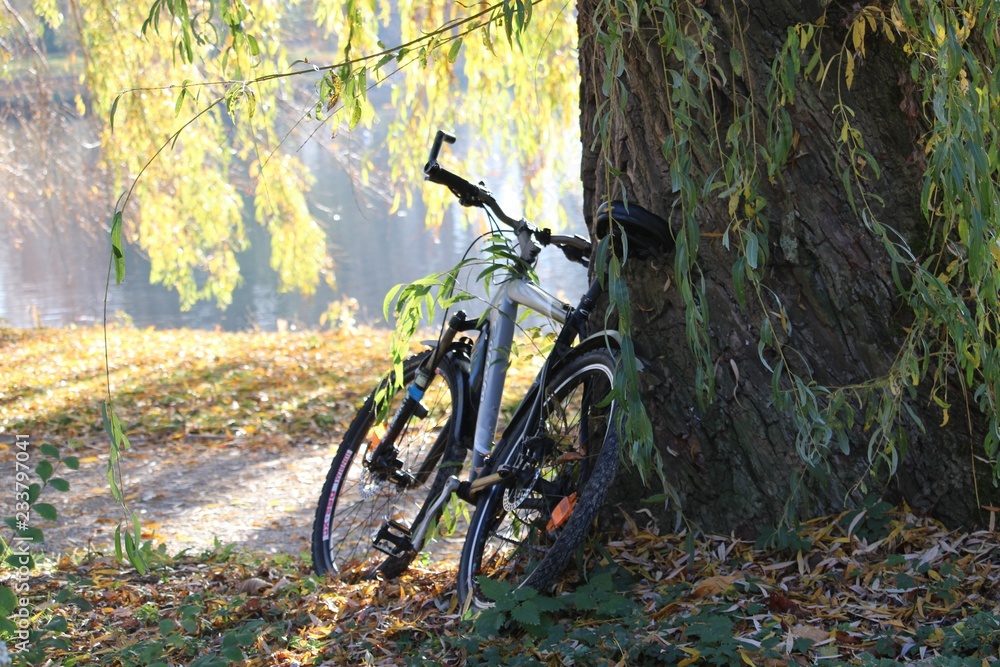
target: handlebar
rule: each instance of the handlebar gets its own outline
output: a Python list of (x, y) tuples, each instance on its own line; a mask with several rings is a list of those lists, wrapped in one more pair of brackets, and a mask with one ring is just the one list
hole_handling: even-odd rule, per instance
[(454, 144), (456, 141), (456, 137), (452, 134), (439, 130), (438, 130), (436, 134), (428, 161), (428, 164), (436, 162), (443, 142), (450, 144)]
[(527, 233), (534, 236), (543, 246), (553, 244), (560, 248), (568, 259), (587, 266), (591, 248), (590, 241), (579, 236), (554, 236), (549, 229), (539, 230), (525, 220), (516, 220), (504, 212), (484, 183), (474, 184), (442, 167), (437, 160), (443, 143), (454, 144), (457, 138), (452, 134), (438, 130), (433, 141), (428, 160), (424, 167), (425, 180), (446, 186), (454, 193), (463, 207), (487, 207), (502, 221), (519, 233)]

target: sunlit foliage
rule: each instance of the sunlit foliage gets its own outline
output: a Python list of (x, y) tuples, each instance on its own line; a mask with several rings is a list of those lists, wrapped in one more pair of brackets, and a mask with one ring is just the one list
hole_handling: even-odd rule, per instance
[[(557, 210), (559, 188), (578, 174), (576, 133), (577, 87), (574, 14), (570, 6), (555, 4), (495, 6), (438, 0), (434, 2), (219, 0), (152, 0), (143, 4), (118, 0), (82, 0), (66, 4), (40, 0), (29, 7), (0, 12), (0, 39), (13, 40), (27, 23), (31, 31), (56, 31), (75, 47), (91, 97), (89, 112), (103, 119), (102, 158), (116, 178), (126, 239), (150, 256), (152, 280), (177, 289), (183, 308), (205, 298), (226, 306), (240, 278), (237, 254), (248, 246), (245, 221), (254, 218), (271, 233), (272, 263), (282, 290), (314, 291), (319, 278), (334, 279), (324, 231), (310, 215), (304, 195), (311, 179), (295, 152), (304, 140), (329, 141), (330, 129), (317, 132), (319, 123), (330, 124), (333, 135), (382, 123), (391, 166), (391, 194), (397, 207), (411, 205), (430, 138), (439, 127), (464, 130), (470, 134), (471, 155), (462, 157), (467, 174), (485, 178), (489, 169), (512, 166), (526, 188), (526, 213), (537, 216), (543, 205)], [(311, 24), (329, 39), (328, 55), (311, 54), (293, 62), (288, 49), (299, 42), (295, 31)], [(367, 95), (374, 86), (391, 86), (393, 110), (376, 109)], [(439, 189), (426, 191), (431, 220), (440, 220), (447, 194)], [(360, 177), (367, 181), (372, 170), (369, 156), (361, 156)], [(530, 20), (537, 29), (517, 34), (506, 26), (524, 27)]]

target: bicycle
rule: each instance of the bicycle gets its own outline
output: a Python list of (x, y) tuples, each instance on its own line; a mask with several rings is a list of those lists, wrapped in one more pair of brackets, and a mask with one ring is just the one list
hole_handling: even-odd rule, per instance
[[(528, 277), (542, 247), (558, 246), (568, 260), (589, 266), (592, 242), (579, 236), (560, 236), (507, 215), (483, 183), (476, 185), (444, 169), (437, 161), (443, 143), (455, 143), (455, 136), (438, 131), (424, 169), (425, 179), (449, 188), (463, 206), (479, 207), (514, 230), (518, 260), (508, 265), (485, 318), (470, 318), (461, 310), (448, 318), (437, 341), (404, 363), (401, 380), (390, 371), (360, 408), (335, 455), (320, 497), (313, 528), (312, 551), (315, 573), (337, 573), (346, 578), (395, 577), (404, 572), (423, 547), (452, 495), (475, 505), (459, 563), (458, 593), (474, 609), (493, 605), (480, 588), (479, 576), (545, 591), (555, 582), (593, 524), (619, 467), (618, 406), (613, 394), (620, 335), (610, 328), (586, 334), (586, 323), (603, 289), (595, 277), (575, 308), (546, 293)], [(534, 311), (562, 326), (538, 374), (494, 445), (519, 305)], [(637, 206), (614, 202), (600, 207), (597, 224), (608, 233), (621, 229), (636, 251), (664, 251), (672, 240), (665, 220)], [(459, 477), (469, 450), (473, 458), (466, 480)]]

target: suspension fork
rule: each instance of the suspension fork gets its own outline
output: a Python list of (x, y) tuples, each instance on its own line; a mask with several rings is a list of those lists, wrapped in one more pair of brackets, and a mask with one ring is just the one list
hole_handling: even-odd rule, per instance
[(413, 416), (424, 417), (428, 414), (421, 401), (433, 379), (436, 370), (459, 332), (468, 330), (466, 311), (460, 310), (450, 318), (436, 345), (423, 363), (418, 367), (414, 380), (406, 389), (406, 395), (396, 412), (391, 419), (387, 430), (372, 453), (368, 465), (369, 469), (377, 473), (386, 473), (393, 477), (396, 483), (409, 484), (414, 480), (396, 479), (399, 465), (395, 443)]

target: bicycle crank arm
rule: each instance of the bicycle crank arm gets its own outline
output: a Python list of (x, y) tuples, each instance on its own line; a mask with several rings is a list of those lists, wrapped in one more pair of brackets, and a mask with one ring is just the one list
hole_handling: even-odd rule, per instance
[(434, 500), (424, 513), (425, 518), (416, 526), (411, 539), (411, 543), (416, 550), (422, 548), (424, 537), (429, 525), (429, 519), (432, 517), (437, 517), (439, 509), (451, 496), (459, 487), (461, 483), (456, 476), (450, 476), (446, 482), (444, 487), (441, 492)]
[(479, 494), (483, 491), (498, 484), (503, 483), (511, 478), (513, 471), (509, 466), (504, 465), (498, 468), (497, 472), (478, 478), (471, 482), (465, 483), (459, 491), (459, 496), (465, 500), (470, 502), (474, 502)]

